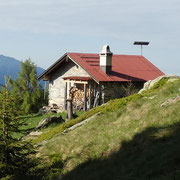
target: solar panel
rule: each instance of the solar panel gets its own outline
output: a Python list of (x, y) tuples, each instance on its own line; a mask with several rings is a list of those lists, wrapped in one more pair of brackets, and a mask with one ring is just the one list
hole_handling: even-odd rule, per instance
[(142, 54), (142, 46), (145, 45), (149, 45), (149, 42), (145, 41), (136, 41), (135, 40), (134, 45), (140, 45), (141, 47), (141, 56)]
[(140, 41), (136, 41), (135, 40), (134, 45), (148, 45), (149, 43), (150, 42)]

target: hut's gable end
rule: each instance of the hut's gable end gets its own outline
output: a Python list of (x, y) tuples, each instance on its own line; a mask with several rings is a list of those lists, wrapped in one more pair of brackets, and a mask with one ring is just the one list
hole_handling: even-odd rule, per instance
[(64, 103), (65, 87), (65, 82), (63, 78), (65, 77), (74, 76), (86, 77), (90, 77), (88, 73), (83, 69), (79, 66), (74, 63), (75, 62), (69, 61), (64, 64), (62, 65), (64, 66), (59, 67), (57, 71), (53, 73), (50, 77), (49, 86), (49, 105), (52, 106), (55, 104), (61, 109), (65, 108), (64, 107)]

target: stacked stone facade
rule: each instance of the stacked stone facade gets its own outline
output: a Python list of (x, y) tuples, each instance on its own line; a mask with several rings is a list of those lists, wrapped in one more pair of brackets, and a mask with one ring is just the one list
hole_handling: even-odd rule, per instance
[(89, 74), (83, 69), (79, 66), (78, 66), (74, 63), (71, 61), (68, 62), (57, 70), (54, 74), (53, 72), (53, 76), (50, 77), (49, 86), (49, 105), (52, 106), (54, 105), (52, 104), (56, 104), (59, 108), (63, 110), (64, 106), (64, 102), (65, 86), (65, 82), (63, 78), (64, 77), (72, 76), (89, 77)]

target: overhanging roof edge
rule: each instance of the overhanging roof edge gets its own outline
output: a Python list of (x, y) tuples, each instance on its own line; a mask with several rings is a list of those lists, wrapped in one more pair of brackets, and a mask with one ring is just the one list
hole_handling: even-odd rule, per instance
[(62, 56), (54, 63), (42, 73), (39, 75), (37, 79), (40, 80), (44, 77), (43, 76), (50, 72), (52, 71), (50, 70), (54, 70), (53, 69), (63, 58), (67, 56), (67, 53), (66, 53)]

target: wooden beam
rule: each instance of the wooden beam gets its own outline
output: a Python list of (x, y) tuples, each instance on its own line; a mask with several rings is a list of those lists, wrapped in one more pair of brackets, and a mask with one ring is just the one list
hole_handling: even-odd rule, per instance
[(93, 108), (92, 107), (92, 95), (91, 97), (92, 86), (90, 82), (89, 87), (89, 109)]
[(80, 84), (88, 84), (88, 82), (86, 81), (82, 81), (70, 80), (63, 80), (66, 82), (70, 82)]
[(68, 81), (67, 96), (67, 98), (70, 98), (70, 93), (71, 85), (71, 81)]
[(102, 92), (101, 85), (100, 83), (98, 87), (99, 95), (99, 103), (97, 104), (101, 105), (102, 103), (101, 104), (102, 96)]
[(94, 83), (93, 86), (93, 107), (95, 107), (94, 104), (95, 104), (96, 94), (96, 83)]
[(94, 101), (93, 107), (95, 107), (99, 105), (98, 103), (99, 101), (99, 91), (97, 91), (96, 94)]
[(67, 81), (65, 84), (64, 97), (64, 109), (67, 110)]
[(67, 55), (66, 57), (66, 61), (67, 63), (69, 59)]
[(87, 89), (86, 84), (84, 84), (84, 111), (88, 110), (87, 109), (87, 97), (86, 99)]
[(44, 77), (44, 81), (49, 81), (50, 80), (50, 76), (46, 75)]
[(96, 83), (94, 83), (94, 99), (96, 95)]

